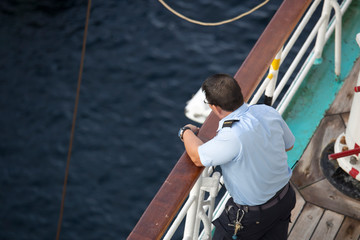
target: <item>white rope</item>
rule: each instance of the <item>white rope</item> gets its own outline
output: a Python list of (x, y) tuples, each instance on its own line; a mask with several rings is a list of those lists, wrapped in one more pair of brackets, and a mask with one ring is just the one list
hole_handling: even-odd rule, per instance
[(207, 26), (216, 26), (226, 24), (237, 20), (245, 16), (250, 14), (263, 6), (269, 2), (271, 0), (266, 0), (260, 4), (256, 6), (250, 10), (235, 17), (227, 20), (216, 22), (203, 22), (191, 19), (181, 14), (172, 8), (163, 1), (165, 0), (159, 0), (160, 3), (171, 12), (177, 16), (189, 22), (200, 25)]

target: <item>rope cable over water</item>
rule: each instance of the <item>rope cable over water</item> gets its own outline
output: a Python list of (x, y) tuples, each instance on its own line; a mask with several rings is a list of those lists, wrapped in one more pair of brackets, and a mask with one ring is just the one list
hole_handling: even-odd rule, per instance
[(172, 8), (162, 0), (158, 0), (161, 4), (171, 12), (177, 16), (189, 22), (200, 25), (205, 26), (217, 26), (229, 23), (237, 20), (247, 15), (248, 15), (257, 10), (269, 2), (271, 0), (266, 0), (253, 8), (252, 9), (233, 18), (227, 20), (216, 22), (204, 22), (191, 19), (178, 12)]
[(75, 104), (73, 115), (71, 132), (68, 152), (67, 159), (66, 168), (63, 187), (61, 204), (57, 230), (56, 240), (59, 240), (60, 235), (63, 216), (65, 199), (66, 193), (67, 183), (69, 172), (69, 168), (71, 156), (75, 127), (76, 119), (78, 107), (80, 93), (80, 89), (82, 77), (86, 47), (86, 42), (90, 15), (91, 5), (91, 0), (88, 0), (88, 3), (86, 17), (84, 33), (83, 39), (82, 50), (80, 65), (79, 73), (78, 77), (77, 88)]

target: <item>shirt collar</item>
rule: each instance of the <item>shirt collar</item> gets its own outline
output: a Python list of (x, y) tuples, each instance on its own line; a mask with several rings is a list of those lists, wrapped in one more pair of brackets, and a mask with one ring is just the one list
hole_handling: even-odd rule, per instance
[(240, 120), (241, 115), (242, 115), (248, 110), (249, 106), (248, 104), (244, 103), (244, 104), (239, 107), (239, 108), (232, 112), (228, 115), (219, 121), (219, 125), (217, 131), (217, 132), (222, 128), (224, 121), (231, 120)]

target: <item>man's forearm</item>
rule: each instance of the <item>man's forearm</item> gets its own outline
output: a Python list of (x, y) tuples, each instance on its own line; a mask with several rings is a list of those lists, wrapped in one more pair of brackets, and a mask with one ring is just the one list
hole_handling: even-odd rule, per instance
[(200, 160), (199, 154), (198, 151), (198, 147), (202, 145), (203, 143), (203, 141), (198, 138), (193, 131), (188, 130), (184, 132), (183, 137), (185, 148), (189, 156), (196, 166), (200, 167), (203, 166)]

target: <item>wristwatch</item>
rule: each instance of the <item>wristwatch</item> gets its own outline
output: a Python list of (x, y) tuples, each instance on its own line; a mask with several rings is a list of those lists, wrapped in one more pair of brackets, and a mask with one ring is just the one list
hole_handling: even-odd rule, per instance
[(178, 133), (178, 135), (181, 140), (182, 142), (183, 140), (183, 135), (186, 130), (191, 130), (191, 128), (186, 126), (181, 128), (180, 129)]

